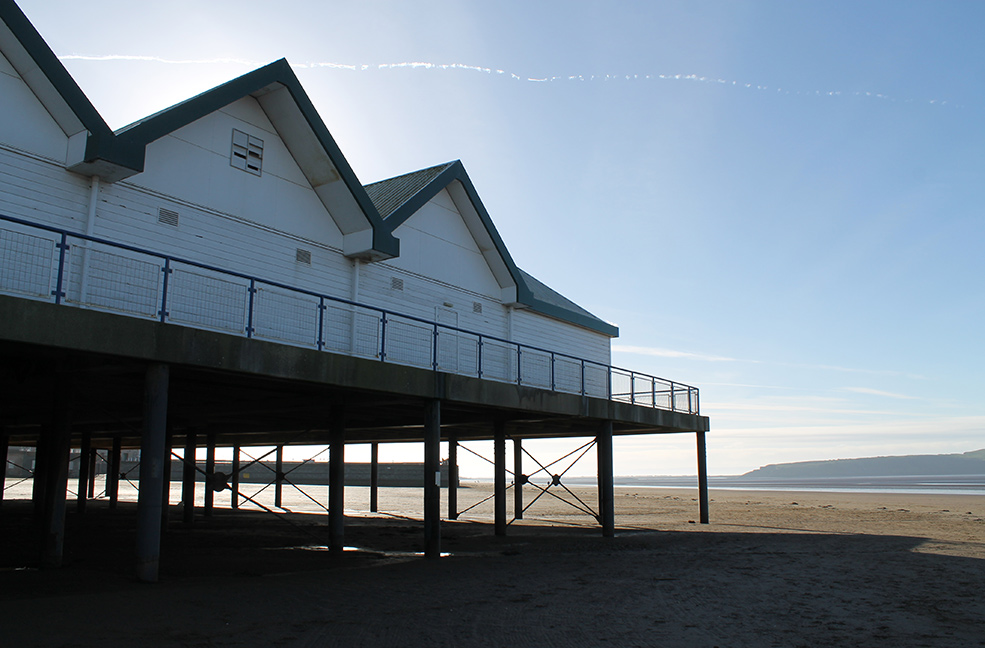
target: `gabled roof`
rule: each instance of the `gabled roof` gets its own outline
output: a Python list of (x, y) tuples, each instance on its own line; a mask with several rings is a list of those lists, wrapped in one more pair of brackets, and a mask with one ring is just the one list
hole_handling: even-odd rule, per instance
[[(80, 156), (87, 139), (106, 144), (113, 140), (113, 133), (83, 92), (24, 14), (12, 0), (0, 0), (0, 50), (42, 103), (65, 134), (70, 140), (70, 149)], [(105, 148), (110, 153), (111, 145)]]
[(259, 103), (304, 174), (344, 235), (344, 252), (347, 256), (376, 260), (399, 255), (399, 242), (393, 237), (321, 119), (286, 60), (282, 59), (148, 117), (117, 131), (112, 132), (47, 44), (12, 0), (0, 0), (0, 49), (69, 137), (68, 169), (84, 175), (97, 175), (109, 183), (143, 172), (147, 145), (248, 95)]
[(602, 320), (561, 295), (516, 266), (479, 197), (461, 161), (454, 161), (370, 184), (366, 188), (390, 230), (394, 231), (440, 192), (446, 188), (505, 294), (512, 295), (503, 300), (560, 320), (569, 322), (612, 337), (618, 337), (618, 328)]
[(399, 244), (387, 228), (373, 203), (360, 183), (286, 60), (281, 59), (116, 131), (118, 139), (143, 154), (148, 144), (246, 97), (254, 98), (268, 117), (314, 190), (333, 217), (345, 237), (345, 254), (374, 260), (396, 256), (399, 252)]

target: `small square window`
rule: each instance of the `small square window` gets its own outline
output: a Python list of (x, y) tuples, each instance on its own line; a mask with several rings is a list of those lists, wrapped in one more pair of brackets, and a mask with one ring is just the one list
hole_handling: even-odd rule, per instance
[(232, 133), (232, 144), (230, 160), (232, 166), (256, 175), (260, 176), (262, 171), (263, 141), (244, 132), (234, 129)]

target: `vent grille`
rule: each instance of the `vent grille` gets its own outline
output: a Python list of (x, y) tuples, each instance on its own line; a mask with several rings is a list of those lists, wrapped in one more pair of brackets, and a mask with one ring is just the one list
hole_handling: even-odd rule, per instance
[(397, 291), (404, 291), (404, 279), (396, 277), (391, 277), (391, 289)]
[(311, 265), (312, 257), (311, 251), (309, 250), (298, 248), (296, 251), (296, 262), (304, 264)]
[(230, 161), (232, 166), (260, 177), (262, 171), (263, 143), (261, 139), (238, 130), (234, 129), (232, 133), (232, 145)]
[(163, 208), (159, 208), (158, 219), (159, 223), (175, 227), (177, 227), (179, 223), (179, 213), (173, 210)]
[(480, 314), (481, 314), (483, 310), (483, 306), (481, 302), (473, 302), (473, 313)]

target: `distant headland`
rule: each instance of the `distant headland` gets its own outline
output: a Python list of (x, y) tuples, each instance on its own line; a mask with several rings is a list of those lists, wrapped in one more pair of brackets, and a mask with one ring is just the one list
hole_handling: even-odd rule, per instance
[(925, 475), (985, 475), (985, 449), (958, 454), (887, 456), (864, 458), (798, 462), (767, 465), (737, 477), (737, 479), (785, 479), (918, 476)]

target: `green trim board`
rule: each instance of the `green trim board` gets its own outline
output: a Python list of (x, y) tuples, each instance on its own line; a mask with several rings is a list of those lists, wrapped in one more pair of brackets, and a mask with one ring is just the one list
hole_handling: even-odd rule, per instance
[(561, 295), (527, 273), (517, 267), (484, 206), (461, 160), (456, 160), (367, 185), (367, 193), (376, 200), (385, 222), (392, 233), (440, 192), (456, 181), (460, 184), (511, 277), (516, 287), (517, 303), (539, 313), (612, 337), (618, 337), (618, 328), (594, 315)]

